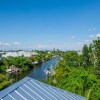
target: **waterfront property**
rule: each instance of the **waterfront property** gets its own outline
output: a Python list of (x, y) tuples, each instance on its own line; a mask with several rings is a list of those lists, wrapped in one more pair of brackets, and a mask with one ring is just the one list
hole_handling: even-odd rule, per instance
[(85, 100), (85, 98), (81, 96), (77, 95), (67, 91), (54, 87), (55, 86), (48, 85), (44, 83), (38, 81), (34, 79), (27, 77), (9, 87), (4, 90), (0, 92), (0, 99), (3, 100)]
[(18, 69), (17, 67), (13, 65), (6, 69), (6, 72), (13, 73), (15, 73), (19, 71), (19, 67)]

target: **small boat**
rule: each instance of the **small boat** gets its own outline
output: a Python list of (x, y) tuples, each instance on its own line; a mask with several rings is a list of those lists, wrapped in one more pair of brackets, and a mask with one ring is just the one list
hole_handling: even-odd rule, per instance
[(50, 68), (45, 68), (44, 72), (46, 75), (51, 74), (51, 72)]
[(38, 61), (36, 61), (31, 64), (38, 64)]

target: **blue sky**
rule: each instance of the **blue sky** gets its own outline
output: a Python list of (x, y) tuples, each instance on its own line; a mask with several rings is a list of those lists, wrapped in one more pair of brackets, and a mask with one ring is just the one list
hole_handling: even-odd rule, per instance
[(81, 49), (83, 44), (85, 43), (89, 44), (92, 40), (96, 39), (96, 34), (100, 34), (100, 0), (0, 0), (0, 49), (5, 50), (9, 50), (14, 49), (12, 50), (21, 49), (29, 50), (34, 49), (51, 49), (56, 48), (64, 50), (79, 50)]

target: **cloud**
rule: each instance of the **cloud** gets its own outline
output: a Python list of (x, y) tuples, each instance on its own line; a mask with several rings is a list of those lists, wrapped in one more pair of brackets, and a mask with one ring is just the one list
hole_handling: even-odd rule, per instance
[(76, 46), (77, 45), (78, 45), (82, 47), (84, 44), (88, 44), (87, 45), (93, 42), (91, 41), (93, 40), (85, 40), (82, 42), (77, 42)]
[(91, 34), (92, 35), (89, 35), (90, 38), (94, 38), (95, 36)]
[(14, 45), (20, 45), (20, 43), (18, 42), (14, 42)]
[(58, 48), (59, 46), (60, 45), (48, 44), (39, 44), (32, 47), (35, 47), (33, 48), (42, 49), (47, 49)]
[(2, 44), (6, 46), (11, 46), (11, 44), (6, 42), (7, 43)]
[(48, 48), (48, 46), (46, 45), (39, 44), (35, 47), (38, 48)]
[(50, 50), (55, 48), (55, 49), (68, 50), (81, 50), (81, 49), (83, 45), (83, 43), (79, 42), (77, 43), (70, 43), (56, 44), (39, 44), (28, 47), (31, 49), (41, 49), (39, 50), (43, 49), (44, 50), (49, 49)]
[(92, 42), (92, 40), (85, 40), (85, 42)]
[(96, 29), (94, 26), (93, 28), (89, 28), (88, 31), (91, 32), (95, 31)]
[(0, 46), (2, 46), (2, 43), (0, 41)]
[(11, 43), (7, 42), (0, 42), (0, 46), (13, 46), (20, 45), (20, 43), (18, 42)]
[(77, 42), (78, 45), (82, 45), (84, 43), (81, 42)]
[(6, 42), (4, 43), (0, 42), (0, 46), (11, 46), (11, 44)]
[(72, 39), (76, 38), (76, 36), (71, 36)]
[(89, 42), (89, 40), (85, 40), (85, 42)]
[(20, 42), (16, 43), (18, 42), (8, 43), (1, 43), (0, 41), (0, 46), (2, 49), (6, 49), (6, 48), (10, 50), (11, 50), (15, 49), (13, 50), (18, 49), (25, 49), (29, 50), (27, 49), (31, 50), (35, 49), (34, 50), (36, 49), (41, 50), (47, 50), (45, 49), (50, 50), (51, 50), (55, 48), (55, 49), (68, 50), (81, 50), (81, 49), (83, 45), (84, 44), (80, 42), (76, 43), (69, 43), (55, 44), (49, 44), (51, 43), (47, 44), (43, 44), (29, 45), (25, 46), (24, 44), (24, 46), (19, 43)]
[(100, 38), (100, 34), (95, 34), (97, 35), (95, 36)]
[(93, 31), (97, 30), (95, 29), (97, 28), (93, 28)]
[(91, 28), (89, 28), (88, 31), (91, 31)]
[(93, 40), (86, 40), (85, 39), (84, 44), (88, 44), (87, 45), (92, 43)]

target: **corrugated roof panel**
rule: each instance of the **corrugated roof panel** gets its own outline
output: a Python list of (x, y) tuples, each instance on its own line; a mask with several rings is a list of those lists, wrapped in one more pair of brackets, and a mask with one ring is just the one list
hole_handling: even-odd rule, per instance
[(14, 100), (11, 95), (7, 95), (9, 96), (4, 97), (3, 100)]
[(27, 77), (9, 87), (4, 90), (0, 92), (0, 99), (3, 100), (85, 100), (85, 98), (81, 96), (79, 96), (70, 92), (63, 90), (47, 84), (41, 82), (31, 78)]
[(26, 91), (22, 89), (24, 88), (18, 88), (17, 90), (22, 96), (23, 94), (25, 98), (29, 100), (33, 99), (32, 98), (27, 92), (28, 91), (24, 92)]

